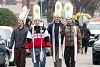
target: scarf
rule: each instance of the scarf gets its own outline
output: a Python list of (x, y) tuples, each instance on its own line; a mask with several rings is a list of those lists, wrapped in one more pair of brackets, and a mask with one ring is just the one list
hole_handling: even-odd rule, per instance
[(36, 57), (34, 49), (34, 25), (32, 31), (33, 39), (32, 37), (33, 45), (33, 53), (34, 63), (36, 63)]
[[(43, 60), (43, 56), (42, 45), (42, 27), (40, 27), (41, 39), (41, 45), (40, 58), (40, 62), (44, 61)], [(33, 36), (32, 41), (33, 39), (33, 53), (34, 59), (34, 63), (36, 63), (36, 57), (34, 49), (34, 26), (33, 29), (33, 33), (32, 31)], [(38, 34), (37, 35), (38, 37)]]
[[(53, 23), (52, 33), (52, 37), (53, 47), (53, 61), (56, 62), (55, 57), (55, 34), (54, 30), (55, 28), (55, 24)], [(58, 35), (59, 41), (59, 59), (62, 59), (62, 55), (61, 42), (61, 35), (62, 34), (58, 33), (59, 37)], [(59, 25), (59, 33), (61, 29)]]
[(41, 37), (41, 47), (40, 58), (40, 62), (44, 61), (43, 60), (43, 55), (42, 44), (42, 27), (40, 27), (41, 31), (40, 29)]
[(77, 59), (77, 30), (76, 26), (73, 27), (74, 31), (74, 61), (78, 60)]

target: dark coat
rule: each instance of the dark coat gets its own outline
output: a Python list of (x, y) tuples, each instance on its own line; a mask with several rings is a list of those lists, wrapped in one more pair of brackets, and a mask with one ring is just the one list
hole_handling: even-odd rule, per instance
[(84, 32), (85, 33), (85, 37), (87, 37), (82, 40), (89, 40), (90, 38), (91, 33), (90, 32), (88, 28), (87, 27), (86, 23), (84, 23), (82, 27), (81, 29), (80, 27), (80, 29), (82, 36)]
[(21, 30), (18, 26), (17, 28), (14, 29), (11, 35), (10, 46), (9, 48), (11, 49), (15, 41), (15, 46), (16, 50), (18, 47), (20, 49), (21, 48), (25, 48), (26, 40), (27, 35), (28, 31), (24, 26)]
[[(53, 23), (49, 25), (47, 29), (50, 35), (50, 40), (52, 44), (52, 34), (53, 24), (55, 24), (55, 30), (54, 28), (55, 36), (55, 45), (59, 45), (59, 40), (58, 36), (60, 35), (57, 34), (61, 33), (59, 31), (59, 25), (62, 29), (63, 23), (62, 25), (61, 20), (59, 23), (55, 23), (55, 20)], [(61, 45), (63, 42), (63, 36), (61, 36)]]

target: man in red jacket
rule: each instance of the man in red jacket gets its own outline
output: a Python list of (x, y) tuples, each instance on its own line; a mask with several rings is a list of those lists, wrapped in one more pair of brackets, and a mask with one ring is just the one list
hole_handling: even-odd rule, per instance
[[(40, 16), (38, 15), (36, 17), (34, 13), (34, 25), (32, 27), (33, 29), (32, 30), (28, 32), (27, 37), (26, 52), (30, 52), (32, 57), (32, 60), (34, 67), (40, 67), (38, 66), (43, 67), (45, 67), (46, 59), (46, 50), (49, 51), (50, 49), (49, 35), (47, 30), (45, 30), (47, 29), (42, 26), (44, 25), (41, 25), (40, 18)], [(41, 9), (38, 9), (37, 8), (39, 8), (39, 5), (34, 5), (34, 11), (36, 7), (36, 9), (39, 10)], [(38, 11), (36, 11), (38, 12), (40, 11)], [(35, 13), (37, 14), (39, 13)], [(39, 64), (40, 62), (40, 66)]]

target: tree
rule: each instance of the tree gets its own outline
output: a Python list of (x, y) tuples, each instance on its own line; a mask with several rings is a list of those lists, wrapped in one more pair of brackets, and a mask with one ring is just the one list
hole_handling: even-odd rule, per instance
[(53, 15), (52, 15), (54, 11), (55, 4), (57, 0), (46, 0), (47, 4), (47, 21), (48, 23), (53, 21)]
[(0, 8), (0, 25), (10, 26), (11, 25), (15, 25), (17, 22), (17, 18), (15, 14), (13, 12), (6, 8)]
[[(71, 1), (72, 4), (76, 6), (73, 7), (76, 9), (76, 12), (73, 13), (75, 13), (80, 12), (80, 8), (81, 8), (81, 12), (84, 11), (87, 13), (88, 13), (93, 17), (95, 11), (100, 5), (100, 0), (68, 0), (70, 1)], [(47, 4), (47, 20), (48, 22), (52, 22), (53, 18), (52, 14), (54, 11), (55, 4), (57, 0), (46, 0)], [(67, 1), (67, 0), (66, 0), (66, 1)]]
[(76, 12), (79, 12), (80, 11), (80, 7), (83, 12), (85, 9), (85, 12), (91, 14), (89, 15), (93, 16), (95, 11), (100, 5), (100, 0), (69, 0), (73, 3), (72, 4), (76, 5), (73, 7), (76, 7)]

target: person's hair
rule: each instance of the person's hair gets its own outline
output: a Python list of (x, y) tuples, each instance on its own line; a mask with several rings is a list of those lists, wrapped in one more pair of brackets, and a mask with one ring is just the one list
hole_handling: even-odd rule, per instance
[(31, 23), (30, 24), (31, 26), (32, 22), (28, 17), (26, 20), (26, 25), (28, 25), (29, 20)]
[(85, 23), (83, 23), (83, 27), (86, 28), (87, 28), (87, 24)]

